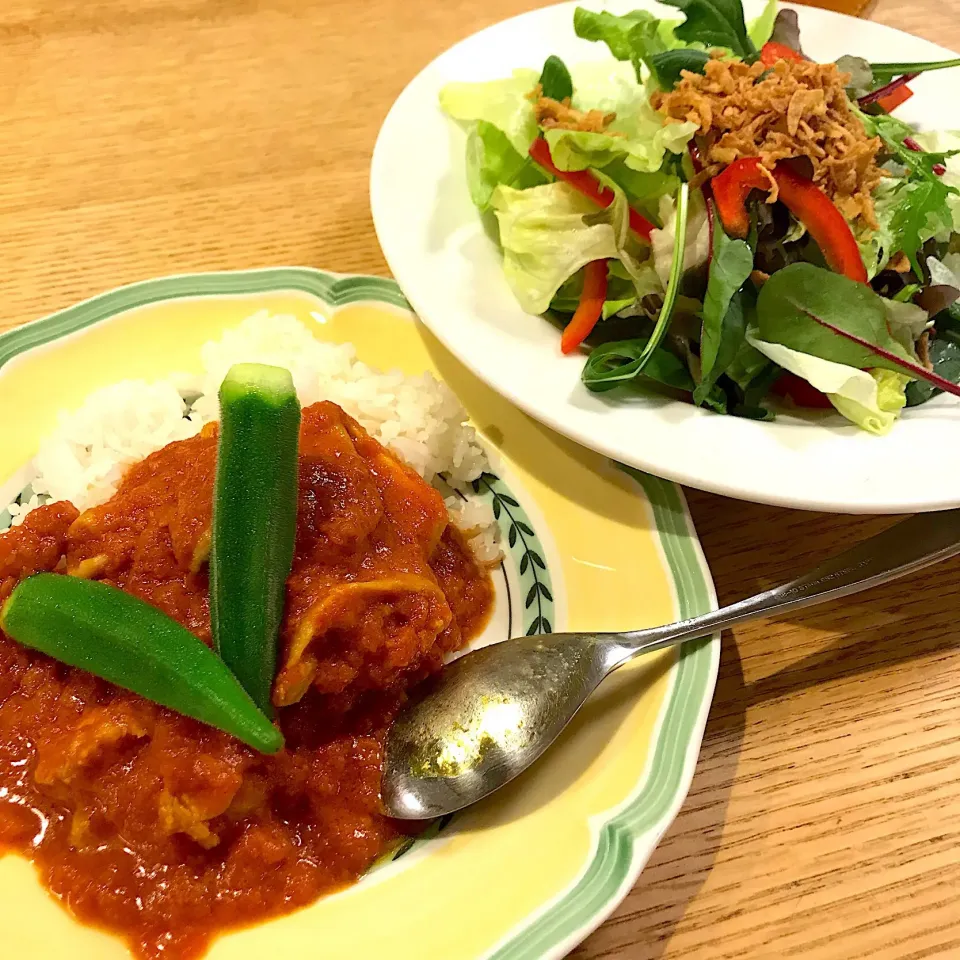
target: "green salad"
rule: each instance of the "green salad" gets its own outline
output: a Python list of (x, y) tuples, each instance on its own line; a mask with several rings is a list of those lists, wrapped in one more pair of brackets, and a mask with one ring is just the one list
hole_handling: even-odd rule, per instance
[(960, 66), (960, 59), (928, 63), (872, 63), (852, 53), (833, 63), (819, 63), (803, 51), (796, 14), (770, 2), (757, 20), (746, 22), (740, 0), (664, 0), (683, 14), (667, 21), (640, 9), (622, 16), (577, 8), (570, 28), (579, 37), (605, 45), (610, 56), (570, 65), (555, 56), (491, 82), (450, 82), (440, 94), (442, 109), (466, 130), (466, 176), (471, 199), (499, 239), (506, 280), (524, 311), (543, 315), (561, 329), (559, 350), (585, 356), (581, 380), (590, 391), (658, 390), (720, 414), (769, 420), (786, 407), (832, 408), (871, 434), (887, 433), (906, 406), (922, 404), (941, 392), (960, 392), (960, 133), (920, 133), (896, 115), (913, 94), (909, 83), (920, 73)]

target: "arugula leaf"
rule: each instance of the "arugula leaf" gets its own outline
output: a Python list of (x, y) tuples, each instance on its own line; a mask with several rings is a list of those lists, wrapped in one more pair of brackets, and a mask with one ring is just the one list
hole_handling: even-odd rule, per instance
[(870, 278), (881, 271), (895, 254), (902, 250), (909, 256), (915, 269), (920, 266), (920, 251), (930, 237), (946, 238), (954, 229), (954, 212), (952, 204), (960, 199), (950, 192), (951, 185), (938, 179), (934, 182), (923, 179), (911, 179), (888, 177), (879, 184), (874, 194), (874, 206), (879, 229), (870, 231), (857, 229), (857, 239)]
[(562, 101), (573, 96), (573, 85), (570, 73), (564, 62), (558, 56), (550, 55), (545, 62), (539, 80), (542, 95), (558, 101)]
[(666, 4), (676, 7), (685, 13), (687, 20), (673, 31), (678, 38), (689, 43), (698, 42), (710, 47), (726, 47), (736, 55), (748, 60), (756, 59), (757, 51), (747, 32), (741, 0), (663, 0)]
[[(929, 345), (929, 356), (933, 372), (946, 379), (955, 383), (960, 383), (960, 344), (951, 339), (933, 339)], [(914, 406), (923, 404), (942, 391), (928, 381), (913, 381), (906, 387), (906, 406)]]
[(786, 267), (772, 275), (760, 292), (757, 304), (757, 324), (761, 340), (842, 365), (862, 369), (883, 367), (903, 374), (902, 366), (827, 328), (818, 319), (909, 362), (914, 359), (887, 329), (887, 312), (884, 300), (867, 285), (810, 264), (798, 263)]
[[(688, 369), (679, 357), (660, 346), (650, 347), (650, 340), (646, 337), (603, 344), (592, 350), (587, 360), (582, 377), (593, 392), (604, 392), (637, 377), (645, 378), (669, 387), (689, 392), (693, 390), (695, 385)], [(624, 377), (623, 372), (634, 367), (644, 355), (648, 356), (641, 372), (632, 372)]]
[(906, 176), (891, 185), (882, 182), (876, 193), (876, 211), (881, 224), (880, 236), (860, 243), (868, 248), (868, 260), (873, 259), (878, 270), (894, 252), (902, 251), (908, 256), (915, 271), (922, 276), (922, 266), (918, 254), (926, 240), (943, 230), (949, 233), (953, 226), (951, 199), (960, 192), (934, 169), (955, 155), (955, 151), (932, 151), (911, 149), (905, 142), (915, 136), (913, 128), (891, 116), (872, 116), (853, 108), (870, 137), (880, 137), (886, 150), (906, 171)]
[(753, 254), (748, 244), (741, 240), (730, 239), (722, 229), (715, 229), (714, 234), (714, 246), (702, 315), (703, 322), (700, 348), (701, 366), (701, 381), (694, 393), (694, 403), (702, 404), (719, 377), (734, 360), (745, 338), (746, 326), (744, 304), (741, 289), (753, 269)]
[(940, 225), (949, 229), (952, 225), (952, 216), (947, 202), (952, 189), (941, 182), (926, 182), (910, 184), (901, 201), (894, 210), (888, 226), (892, 242), (891, 251), (900, 250), (908, 257), (918, 276), (923, 275), (919, 253), (924, 243), (932, 234), (931, 223)]
[[(881, 138), (887, 151), (893, 155), (894, 159), (908, 170), (910, 179), (922, 180), (943, 185), (939, 175), (933, 168), (945, 163), (956, 151), (942, 152), (910, 149), (904, 142), (915, 134), (913, 128), (897, 118), (889, 115), (869, 115), (852, 106), (853, 111), (860, 119), (868, 136)], [(950, 188), (949, 192), (957, 193), (956, 189)]]

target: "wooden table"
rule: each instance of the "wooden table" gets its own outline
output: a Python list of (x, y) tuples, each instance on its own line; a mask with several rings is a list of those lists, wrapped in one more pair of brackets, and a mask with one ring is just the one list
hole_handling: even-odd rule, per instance
[[(169, 272), (305, 263), (342, 271), (386, 273), (367, 207), (368, 163), (378, 127), (395, 96), (418, 69), (451, 43), (488, 24), (534, 5), (532, 0), (7, 0), (0, 8), (0, 249), (3, 272), (1, 328), (12, 326), (119, 284)], [(719, 684), (690, 798), (639, 882), (616, 914), (575, 953), (576, 958), (910, 958), (960, 955), (960, 750), (955, 735), (960, 728), (960, 560), (895, 585), (782, 622), (741, 628), (724, 638)], [(722, 601), (729, 601), (802, 571), (831, 550), (882, 527), (889, 519), (822, 516), (751, 505), (693, 492), (689, 499)], [(960, 0), (881, 0), (867, 15), (950, 46), (960, 48)]]

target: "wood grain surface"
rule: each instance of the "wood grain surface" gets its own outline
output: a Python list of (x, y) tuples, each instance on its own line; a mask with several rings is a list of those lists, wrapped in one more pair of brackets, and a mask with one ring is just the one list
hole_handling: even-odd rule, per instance
[[(118, 284), (178, 271), (305, 263), (342, 271), (387, 273), (371, 224), (367, 195), (368, 164), (379, 124), (405, 83), (437, 53), (477, 29), (537, 4), (530, 0), (6, 0), (0, 7), (0, 249), (3, 273), (0, 329), (22, 323)], [(637, 885), (617, 912), (573, 954), (579, 960), (681, 958), (960, 958), (960, 628), (957, 624), (960, 560), (891, 586), (784, 621), (740, 628), (724, 640), (719, 684), (690, 798)], [(882, 528), (891, 519), (835, 517), (750, 505), (692, 491), (691, 506), (722, 602), (732, 600), (797, 573), (844, 544)], [(960, 49), (960, 0), (881, 0), (863, 15)]]

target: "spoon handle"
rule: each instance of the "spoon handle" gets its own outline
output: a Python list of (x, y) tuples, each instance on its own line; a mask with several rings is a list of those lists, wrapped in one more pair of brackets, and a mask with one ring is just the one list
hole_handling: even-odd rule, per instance
[(945, 512), (918, 514), (896, 524), (817, 566), (805, 576), (720, 609), (677, 623), (623, 634), (617, 638), (617, 646), (622, 655), (621, 663), (641, 654), (723, 630), (753, 619), (775, 615), (846, 596), (893, 580), (960, 553), (960, 509)]

